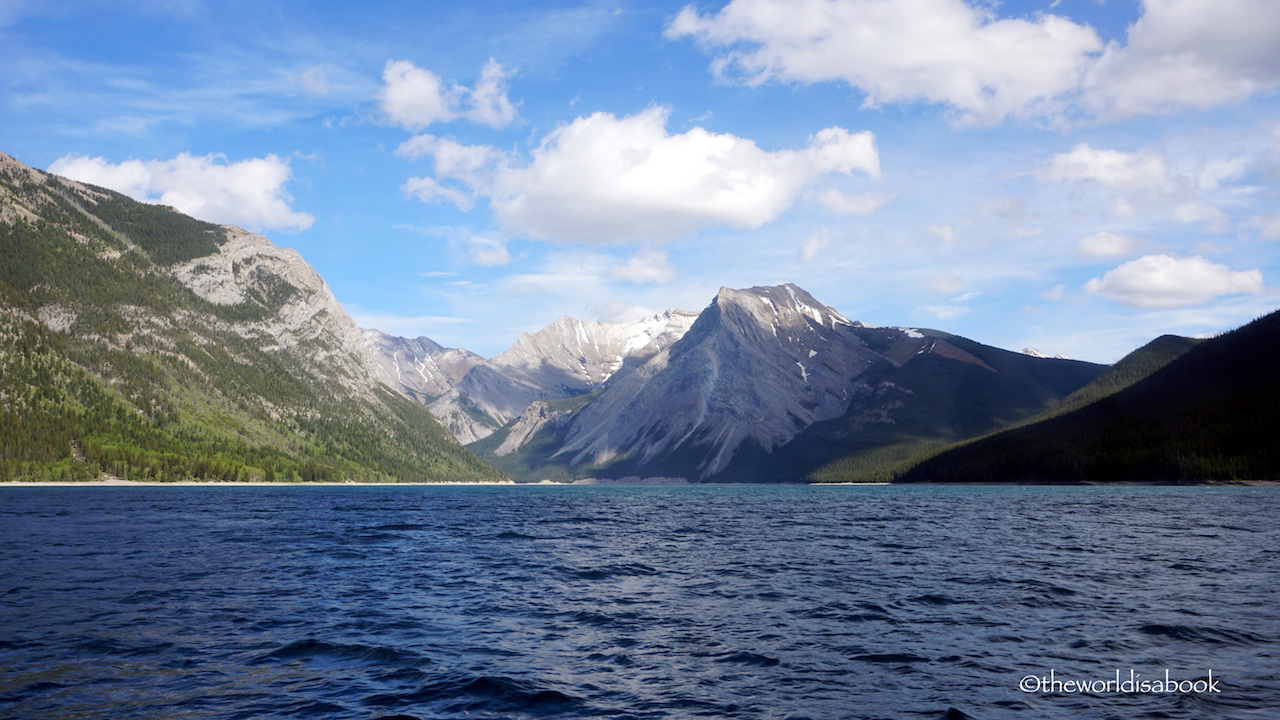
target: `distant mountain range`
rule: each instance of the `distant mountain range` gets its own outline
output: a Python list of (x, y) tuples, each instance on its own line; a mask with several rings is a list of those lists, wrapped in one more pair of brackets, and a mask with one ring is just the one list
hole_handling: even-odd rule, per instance
[[(93, 479), (106, 476), (143, 480), (499, 480), (504, 475), (479, 460), (448, 435), (423, 405), (406, 397), (417, 352), (436, 351), (392, 341), (376, 355), (318, 275), (298, 254), (240, 229), (199, 222), (165, 207), (139, 203), (114, 192), (48, 175), (0, 154), (0, 445), (0, 478), (38, 480)], [(470, 357), (445, 355), (431, 370), (462, 373)], [(436, 389), (426, 379), (411, 388), (424, 400)], [(399, 364), (383, 365), (389, 355)]]
[(1075, 482), (1275, 479), (1278, 473), (1280, 314), (1209, 341), (1163, 336), (1111, 367), (991, 347), (935, 329), (874, 326), (848, 319), (795, 285), (721, 290), (701, 312), (672, 310), (626, 324), (561, 318), (488, 360), (465, 350), (355, 327), (318, 275), (298, 254), (238, 228), (212, 225), (107, 190), (47, 175), (0, 154), (0, 466), (0, 479), (307, 480), (449, 480), (735, 482), (875, 481), (934, 482)]
[(877, 453), (927, 449), (1003, 427), (1046, 410), (1102, 372), (1105, 366), (1004, 351), (934, 330), (876, 327), (850, 320), (794, 285), (721, 291), (701, 314), (675, 310), (635, 323), (607, 324), (563, 318), (475, 368), (430, 407), (457, 436), (483, 457), (521, 480), (676, 477), (691, 481), (799, 482), (832, 462), (864, 462)]

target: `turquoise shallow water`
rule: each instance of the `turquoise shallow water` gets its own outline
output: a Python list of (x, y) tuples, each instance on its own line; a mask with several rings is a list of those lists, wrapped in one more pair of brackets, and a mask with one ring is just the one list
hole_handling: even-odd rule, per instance
[[(0, 491), (0, 718), (942, 718), (1253, 718), (1272, 718), (1280, 704), (1280, 488), (1153, 487), (161, 487), (7, 488)], [(1073, 692), (1040, 680), (1106, 681), (1120, 671), (1125, 678), (1181, 680), (1187, 692)], [(1218, 693), (1190, 686), (1213, 670)]]

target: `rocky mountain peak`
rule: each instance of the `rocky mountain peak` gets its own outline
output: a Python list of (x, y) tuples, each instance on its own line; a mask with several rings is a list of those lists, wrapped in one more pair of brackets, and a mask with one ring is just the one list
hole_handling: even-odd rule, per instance
[(852, 322), (832, 308), (823, 304), (802, 288), (789, 283), (776, 286), (759, 286), (741, 290), (721, 288), (713, 304), (723, 310), (738, 310), (758, 324), (765, 326), (799, 328), (811, 322), (821, 327), (832, 329), (838, 326), (852, 326)]
[(447, 348), (427, 337), (409, 338), (393, 336), (375, 329), (362, 329), (361, 333), (366, 347), (376, 358), (390, 384), (408, 396), (422, 402), (431, 402), (458, 384), (472, 368), (484, 362), (483, 358), (465, 349)]
[(516, 418), (534, 402), (568, 398), (586, 394), (626, 374), (675, 342), (687, 332), (698, 314), (679, 310), (671, 310), (639, 320), (619, 323), (589, 321), (563, 316), (536, 332), (523, 334), (515, 344), (472, 370), (457, 385), (431, 405), (432, 410), (460, 441), (467, 443), (485, 438), (496, 429)]

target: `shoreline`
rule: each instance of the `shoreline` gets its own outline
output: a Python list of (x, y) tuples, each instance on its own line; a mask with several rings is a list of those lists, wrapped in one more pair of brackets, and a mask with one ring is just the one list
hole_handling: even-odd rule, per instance
[[(0, 481), (0, 488), (37, 487), (367, 487), (390, 486), (459, 486), (556, 487), (560, 486), (597, 487), (604, 485), (662, 486), (667, 484), (651, 483), (517, 482), (513, 481), (365, 482), (276, 482), (254, 481), (205, 481), (187, 480), (167, 482), (157, 481), (135, 481), (111, 478), (91, 481), (31, 481), (9, 480)], [(1015, 487), (1070, 485), (1085, 487), (1126, 487), (1149, 486), (1176, 487), (1259, 487), (1280, 486), (1280, 481), (1268, 480), (1249, 480), (1245, 481), (1173, 482), (1166, 483), (1152, 482), (1070, 483), (912, 483), (866, 482), (782, 483), (763, 483), (764, 485), (829, 486), (849, 487), (854, 486), (1002, 486)], [(674, 486), (715, 485), (720, 483), (688, 483)]]
[(115, 479), (92, 481), (0, 481), (0, 487), (166, 487), (177, 486), (200, 487), (208, 486), (217, 487), (298, 487), (327, 486), (334, 487), (353, 486), (493, 486), (513, 486), (519, 484), (512, 481), (480, 481), (476, 482), (454, 481), (428, 482), (284, 482), (222, 481), (200, 481), (188, 480), (167, 482), (157, 481), (136, 481)]

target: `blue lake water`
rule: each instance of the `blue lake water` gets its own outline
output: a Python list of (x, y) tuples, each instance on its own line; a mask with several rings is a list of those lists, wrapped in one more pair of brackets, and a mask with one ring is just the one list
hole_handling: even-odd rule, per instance
[[(0, 718), (793, 718), (931, 719), (936, 718), (1275, 718), (1280, 695), (1280, 488), (1162, 487), (101, 487), (0, 489)], [(1184, 692), (1132, 692), (1094, 686), (1120, 671), (1122, 680), (1174, 680)], [(1070, 692), (1063, 680), (1089, 683), (1086, 693)]]

